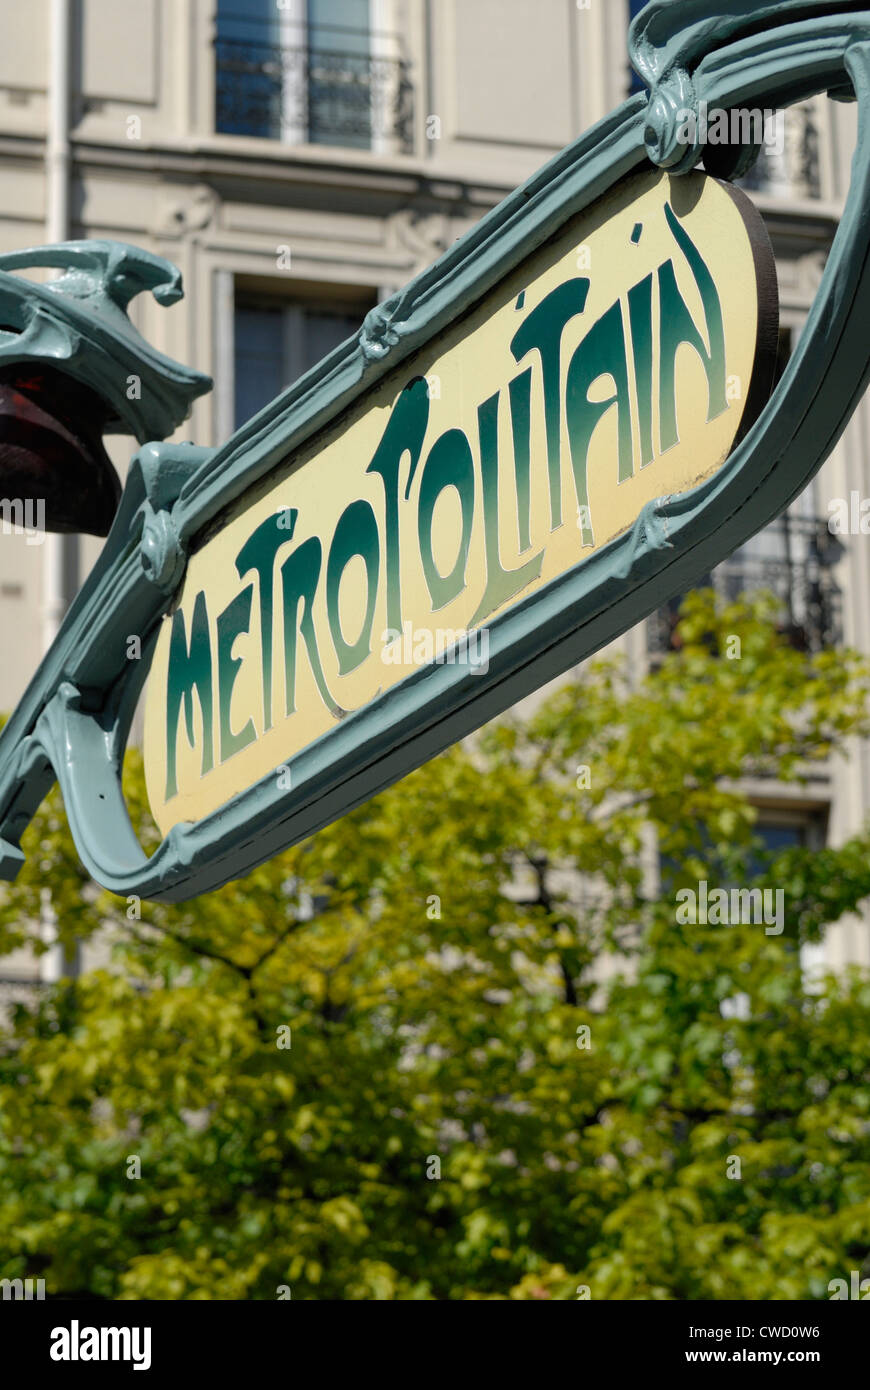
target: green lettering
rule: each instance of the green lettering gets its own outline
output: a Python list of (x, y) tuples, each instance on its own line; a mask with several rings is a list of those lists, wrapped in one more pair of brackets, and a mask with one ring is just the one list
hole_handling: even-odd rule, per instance
[(470, 627), (476, 625), (540, 575), (543, 562), (543, 551), (512, 571), (505, 570), (501, 563), (499, 533), (499, 490), (498, 415), (500, 396), (499, 391), (478, 408), (478, 423), (480, 447), (485, 546), (487, 573), (485, 592), (478, 608), (468, 623)]
[(399, 534), (399, 475), (401, 462), (405, 453), (410, 453), (410, 467), (404, 496), (407, 501), (420, 456), (429, 419), (430, 406), (428, 384), (422, 376), (408, 383), (397, 400), (384, 433), (373, 458), (366, 471), (376, 473), (381, 477), (385, 494), (386, 518), (385, 542), (386, 602), (387, 628), (401, 632), (402, 621)]
[(647, 466), (655, 457), (653, 439), (653, 345), (652, 298), (653, 276), (649, 275), (629, 290), (628, 300), (639, 418), (641, 457), (641, 467)]
[(180, 713), (183, 703), (188, 743), (194, 748), (193, 690), (198, 694), (203, 724), (203, 741), (201, 775), (206, 775), (213, 768), (213, 718), (212, 661), (208, 613), (204, 591), (199, 591), (194, 602), (189, 647), (186, 638), (183, 610), (179, 608), (173, 613), (168, 661), (166, 712), (167, 765), (166, 801), (177, 795), (177, 736)]
[(687, 344), (695, 349), (705, 368), (708, 385), (708, 423), (728, 409), (724, 326), (720, 299), (708, 267), (670, 207), (665, 204), (665, 215), (669, 226), (691, 269), (701, 295), (710, 347), (708, 351), (677, 286), (673, 262), (668, 260), (658, 270), (660, 305), (660, 443), (662, 453), (679, 442), (676, 409), (676, 356), (681, 345)]
[(256, 731), (253, 720), (249, 719), (242, 731), (236, 735), (232, 732), (230, 719), (233, 689), (242, 663), (241, 658), (232, 657), (232, 648), (237, 637), (249, 631), (254, 584), (250, 584), (230, 602), (217, 619), (217, 649), (220, 749), (222, 763), (256, 739)]
[(519, 554), (531, 547), (530, 522), (531, 491), (530, 486), (530, 403), (532, 371), (531, 367), (509, 383), (517, 508)]
[[(339, 659), (339, 673), (344, 676), (358, 667), (371, 653), (371, 633), (377, 596), (380, 568), (380, 542), (376, 517), (370, 503), (360, 499), (349, 505), (342, 514), (334, 532), (327, 564), (327, 614), (334, 645)], [(349, 560), (356, 555), (362, 556), (366, 568), (367, 596), (366, 611), (359, 637), (352, 645), (345, 640), (341, 627), (339, 607), (339, 595), (341, 579)]]
[(540, 355), (543, 377), (551, 520), (551, 531), (562, 525), (561, 470), (561, 344), (563, 331), (569, 321), (584, 312), (590, 286), (589, 278), (575, 277), (552, 290), (527, 317), (513, 338), (510, 347), (517, 363), (530, 351), (537, 350)]
[[(418, 509), (418, 536), (422, 565), (433, 610), (443, 608), (464, 590), (466, 583), (466, 572), (472, 529), (475, 498), (473, 457), (468, 439), (461, 429), (451, 429), (442, 434), (434, 443), (426, 461), (421, 481)], [(435, 564), (432, 542), (432, 525), (435, 506), (442, 492), (450, 485), (455, 488), (460, 500), (462, 530), (456, 562), (448, 575), (442, 577)]]
[[(621, 304), (617, 301), (592, 327), (576, 350), (569, 365), (566, 387), (566, 406), (573, 473), (580, 520), (581, 542), (583, 546), (594, 544), (593, 532), (588, 520), (588, 454), (595, 429), (615, 404), (618, 408), (618, 481), (622, 482), (633, 476), (633, 444), (626, 344)], [(602, 402), (589, 401), (589, 390), (598, 379), (608, 375), (613, 377), (615, 393)]]
[(252, 570), (257, 574), (259, 595), (262, 663), (264, 732), (272, 727), (273, 634), (274, 620), (274, 566), (277, 553), (281, 546), (292, 540), (298, 516), (297, 509), (289, 509), (289, 525), (285, 523), (286, 508), (279, 513), (269, 517), (257, 527), (238, 553), (235, 564), (241, 580)]
[[(334, 700), (327, 686), (321, 663), (313, 617), (313, 604), (322, 564), (322, 547), (319, 538), (311, 537), (298, 547), (281, 567), (282, 580), (285, 660), (285, 712), (288, 717), (295, 712), (297, 631), (302, 635), (318, 689), (328, 709), (338, 718), (344, 713)], [(300, 602), (302, 606), (302, 615), (299, 619)]]

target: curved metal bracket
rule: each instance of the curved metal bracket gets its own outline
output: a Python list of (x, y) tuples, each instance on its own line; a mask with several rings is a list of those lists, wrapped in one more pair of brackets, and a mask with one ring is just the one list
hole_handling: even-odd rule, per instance
[[(162, 305), (171, 305), (183, 296), (180, 271), (163, 258), (124, 243), (96, 240), (67, 242), (0, 255), (0, 365), (21, 362), (52, 363), (96, 392), (109, 405), (114, 429), (134, 436), (140, 443), (169, 436), (187, 417), (193, 400), (211, 389), (212, 379), (159, 353), (140, 335), (126, 314), (131, 298), (148, 289)], [(12, 272), (37, 267), (61, 268), (65, 274), (41, 285), (22, 278)]]
[[(840, 98), (850, 90), (837, 80), (818, 83), (828, 60), (839, 61), (848, 42), (867, 34), (868, 18), (866, 6), (842, 0), (726, 0), (712, 5), (709, 0), (650, 0), (629, 28), (629, 51), (634, 68), (650, 89), (644, 140), (649, 159), (658, 166), (679, 174), (693, 168), (704, 154), (698, 117), (702, 103), (728, 111), (734, 104), (749, 104), (762, 94), (771, 106), (785, 106), (832, 88)], [(684, 116), (693, 113), (696, 139), (686, 142)], [(738, 79), (731, 95), (720, 86), (720, 79), (727, 76)], [(740, 71), (739, 64), (748, 60), (753, 71)], [(746, 172), (746, 164), (738, 166), (738, 174)]]

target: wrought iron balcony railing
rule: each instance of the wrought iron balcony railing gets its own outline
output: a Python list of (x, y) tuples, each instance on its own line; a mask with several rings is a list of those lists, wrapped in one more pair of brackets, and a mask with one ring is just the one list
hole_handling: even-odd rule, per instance
[[(409, 63), (401, 57), (386, 57), (370, 51), (349, 51), (350, 45), (334, 38), (335, 47), (270, 41), (259, 32), (254, 38), (226, 36), (219, 32), (216, 41), (216, 127), (219, 132), (254, 136), (296, 143), (314, 143), (397, 152), (410, 152), (413, 142), (414, 95)], [(359, 35), (364, 49), (367, 35)]]
[[(783, 615), (781, 629), (797, 649), (813, 653), (837, 644), (842, 638), (841, 613), (841, 593), (835, 578), (834, 567), (844, 551), (840, 540), (828, 530), (827, 521), (811, 517), (795, 517), (786, 513), (756, 538), (699, 581), (697, 588), (710, 587), (730, 602), (744, 592), (768, 590), (780, 600)], [(653, 656), (679, 647), (677, 624), (681, 598), (676, 598), (666, 607), (659, 610), (648, 621), (648, 649)]]

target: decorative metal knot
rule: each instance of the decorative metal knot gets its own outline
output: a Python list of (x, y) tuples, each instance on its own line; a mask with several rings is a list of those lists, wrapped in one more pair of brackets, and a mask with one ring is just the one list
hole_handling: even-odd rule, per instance
[(383, 360), (400, 340), (400, 331), (396, 325), (395, 312), (399, 305), (400, 295), (394, 295), (385, 302), (374, 307), (365, 317), (359, 339), (360, 347), (366, 361)]

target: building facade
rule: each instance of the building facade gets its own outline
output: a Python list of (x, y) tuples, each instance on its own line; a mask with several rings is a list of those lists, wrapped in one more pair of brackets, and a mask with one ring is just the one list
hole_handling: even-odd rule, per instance
[[(112, 238), (147, 248), (181, 267), (187, 297), (167, 311), (143, 295), (130, 306), (137, 328), (161, 351), (213, 375), (215, 392), (199, 401), (178, 437), (215, 445), (352, 332), (370, 308), (404, 285), (530, 174), (639, 87), (627, 59), (626, 32), (638, 0), (28, 0), (0, 0), (0, 253), (61, 239)], [(711, 576), (724, 593), (761, 585), (780, 594), (792, 640), (810, 649), (841, 640), (870, 654), (867, 538), (831, 535), (827, 523), (833, 499), (870, 496), (870, 407), (864, 402), (828, 464), (790, 511)], [(848, 189), (856, 129), (854, 107), (821, 98), (787, 112), (782, 148), (767, 150), (746, 182), (767, 223), (776, 253), (782, 310), (781, 365), (786, 363), (815, 294)], [(12, 709), (102, 542), (89, 536), (30, 544), (25, 536), (4, 535), (0, 544), (0, 626), (7, 658), (0, 669), (0, 708)], [(870, 749), (861, 743), (804, 789), (752, 786), (769, 844), (840, 842), (865, 823), (870, 795)], [(829, 963), (870, 962), (870, 920), (855, 916), (832, 929), (826, 949)], [(641, 671), (671, 641), (672, 615), (664, 611), (621, 639), (631, 662)], [(120, 437), (109, 444), (121, 477), (134, 444)]]

